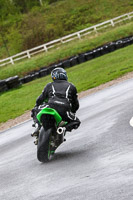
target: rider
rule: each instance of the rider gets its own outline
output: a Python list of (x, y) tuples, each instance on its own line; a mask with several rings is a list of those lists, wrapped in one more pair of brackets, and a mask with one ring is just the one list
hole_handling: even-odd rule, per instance
[[(42, 94), (37, 98), (35, 107), (32, 111), (32, 115), (33, 119), (35, 119), (35, 117), (41, 107), (41, 106), (45, 101), (45, 105), (47, 105), (50, 107), (55, 109), (61, 116), (63, 121), (67, 121), (69, 123), (65, 126), (65, 130), (67, 131), (71, 131), (72, 129), (76, 129), (78, 128), (80, 124), (80, 120), (75, 116), (76, 111), (79, 109), (79, 102), (77, 96), (77, 90), (75, 86), (71, 83), (70, 83), (66, 80), (68, 79), (66, 71), (62, 68), (56, 68), (52, 70), (51, 75), (53, 82), (47, 84), (42, 92)], [(39, 127), (39, 128), (35, 131), (39, 133), (40, 126)], [(38, 120), (33, 120), (35, 121), (38, 122), (36, 121)]]

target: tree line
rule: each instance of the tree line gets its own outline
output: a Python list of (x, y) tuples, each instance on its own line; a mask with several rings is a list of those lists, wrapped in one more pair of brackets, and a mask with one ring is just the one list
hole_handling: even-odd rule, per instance
[[(45, 7), (46, 7), (55, 2), (59, 0), (0, 0), (0, 59), (15, 54), (28, 48), (31, 48), (35, 46), (44, 42), (45, 41), (44, 34), (44, 27), (45, 21), (43, 15), (44, 14), (40, 14), (40, 9), (42, 9), (42, 13), (45, 12)], [(37, 26), (38, 23), (38, 28)], [(40, 31), (41, 33), (38, 32)], [(46, 40), (47, 42), (47, 37)]]
[(42, 5), (46, 3), (50, 4), (57, 1), (58, 0), (0, 0), (0, 16), (3, 20), (4, 19), (8, 17), (13, 14), (20, 13), (26, 13), (30, 11), (33, 7), (38, 6), (44, 6)]
[(98, 0), (0, 0), (0, 59), (5, 58), (11, 56), (20, 52), (40, 45), (61, 37), (83, 29), (85, 28), (120, 15), (129, 12), (133, 10), (133, 3), (129, 0), (124, 1), (122, 0), (117, 1), (115, 0), (100, 0), (100, 4)]

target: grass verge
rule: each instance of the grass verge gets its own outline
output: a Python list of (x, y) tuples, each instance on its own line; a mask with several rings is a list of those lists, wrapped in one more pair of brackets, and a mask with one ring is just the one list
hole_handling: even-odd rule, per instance
[[(74, 83), (77, 88), (79, 92), (92, 88), (117, 78), (125, 74), (125, 73), (133, 71), (133, 59), (132, 55), (133, 49), (133, 45), (127, 47), (105, 55), (95, 59), (76, 66), (68, 69), (67, 70), (69, 81)], [(41, 78), (21, 86), (17, 89), (14, 89), (1, 94), (0, 97), (0, 105), (1, 109), (0, 116), (0, 123), (2, 122), (6, 122), (7, 120), (12, 119), (23, 114), (26, 111), (32, 109), (32, 108), (35, 104), (36, 99), (38, 95), (40, 95), (41, 92), (43, 88), (47, 83), (51, 81), (51, 80), (50, 76), (46, 76), (48, 77)]]
[(86, 37), (80, 40), (76, 40), (71, 43), (65, 44), (61, 46), (46, 53), (43, 53), (37, 56), (30, 59), (25, 60), (15, 64), (16, 65), (10, 65), (2, 67), (0, 67), (0, 79), (4, 79), (13, 76), (17, 75), (21, 77), (34, 70), (37, 70), (44, 66), (47, 66), (51, 64), (59, 61), (74, 55), (85, 52), (102, 45), (109, 42), (120, 39), (121, 38), (129, 36), (129, 35), (133, 35), (133, 21), (129, 23), (121, 26), (110, 30), (106, 30), (106, 32), (104, 33), (99, 33), (96, 35), (91, 36), (93, 37)]

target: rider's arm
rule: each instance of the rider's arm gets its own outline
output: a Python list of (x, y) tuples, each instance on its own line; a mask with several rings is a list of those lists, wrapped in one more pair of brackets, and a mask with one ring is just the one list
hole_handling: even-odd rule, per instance
[(71, 104), (72, 102), (72, 107), (71, 111), (74, 113), (76, 113), (76, 112), (79, 108), (79, 103), (78, 99), (77, 90), (75, 86), (73, 84), (72, 87), (72, 100)]
[(37, 98), (36, 103), (37, 106), (41, 105), (43, 102), (47, 101), (48, 97), (48, 95), (49, 87), (51, 83), (48, 83), (42, 92), (42, 94)]

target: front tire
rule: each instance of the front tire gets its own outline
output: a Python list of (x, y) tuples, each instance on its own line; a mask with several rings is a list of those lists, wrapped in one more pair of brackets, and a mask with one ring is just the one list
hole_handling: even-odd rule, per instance
[(52, 131), (52, 129), (51, 128), (46, 131), (45, 131), (43, 127), (42, 127), (40, 132), (39, 135), (37, 150), (37, 159), (41, 162), (45, 162), (49, 161), (50, 157), (49, 146), (50, 148), (50, 142)]

